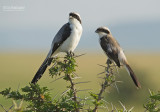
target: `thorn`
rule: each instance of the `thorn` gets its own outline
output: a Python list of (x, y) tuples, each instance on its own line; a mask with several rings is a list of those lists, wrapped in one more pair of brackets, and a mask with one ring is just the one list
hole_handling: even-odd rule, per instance
[(82, 54), (74, 56), (74, 58), (76, 58), (87, 54), (85, 53)]
[(106, 79), (103, 77), (97, 77), (101, 79)]
[(82, 90), (77, 90), (76, 92), (86, 91), (93, 90), (91, 89), (86, 89)]
[(13, 103), (16, 110), (18, 107), (17, 108), (17, 104), (13, 99)]
[(19, 105), (19, 108), (22, 108), (22, 105), (24, 100), (22, 99)]
[(130, 112), (135, 108), (133, 107), (128, 111)]
[(18, 84), (17, 93), (19, 91), (20, 83)]
[(96, 64), (102, 67), (105, 67), (106, 69), (106, 66), (100, 64)]
[(59, 90), (56, 95), (52, 98), (52, 101), (58, 96), (59, 92)]
[(115, 68), (118, 74), (119, 74), (119, 72), (117, 66), (117, 64), (116, 66), (114, 62), (114, 64)]
[(67, 93), (70, 89), (71, 88), (68, 89), (63, 92), (62, 92), (61, 96), (62, 96)]
[(116, 82), (115, 83), (115, 87), (117, 90), (117, 91), (119, 95), (119, 90)]
[(72, 74), (78, 77), (78, 75), (74, 72), (72, 72)]
[(12, 105), (7, 112), (13, 108), (15, 106), (13, 105)]
[(121, 101), (119, 101), (119, 102), (123, 108), (124, 110), (122, 111), (126, 111), (126, 107), (123, 105)]
[(114, 81), (118, 83), (123, 83), (123, 81)]
[(108, 104), (109, 104), (106, 100), (102, 99), (102, 101), (103, 101)]
[(150, 89), (148, 89), (150, 95), (152, 96), (153, 95)]
[(86, 100), (90, 100), (92, 99), (85, 98), (83, 99), (79, 97), (77, 97), (77, 98), (86, 102)]
[[(117, 112), (119, 111), (117, 109), (115, 105), (114, 107), (116, 111)], [(112, 111), (113, 111), (113, 110), (112, 109)], [(123, 110), (123, 112), (124, 112), (124, 111)]]
[(105, 104), (106, 108), (108, 111), (109, 112), (109, 106), (108, 108), (107, 104)]
[(76, 84), (87, 83), (92, 82), (90, 81), (86, 81), (84, 82), (78, 82), (73, 84)]
[(51, 68), (55, 68), (53, 67), (58, 63), (56, 62), (55, 61)]
[(96, 74), (99, 75), (106, 73), (104, 72), (102, 72), (100, 73)]
[(74, 79), (78, 79), (83, 77), (73, 77), (75, 78), (71, 78)]
[(1, 103), (0, 106), (6, 111), (4, 112), (8, 112)]
[(111, 102), (112, 110), (114, 110), (113, 104)]
[(64, 76), (61, 77), (56, 79), (50, 82), (51, 83), (52, 83), (62, 78), (64, 78)]

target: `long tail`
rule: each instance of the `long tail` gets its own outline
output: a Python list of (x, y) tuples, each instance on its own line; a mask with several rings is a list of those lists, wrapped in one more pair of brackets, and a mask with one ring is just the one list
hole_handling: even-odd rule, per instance
[(127, 71), (131, 77), (135, 85), (139, 88), (141, 88), (141, 86), (136, 76), (131, 68), (127, 62), (125, 65), (124, 65)]
[(53, 59), (54, 58), (49, 58), (47, 57), (42, 64), (35, 75), (31, 82), (32, 83), (34, 84), (38, 82), (37, 81), (41, 78), (44, 73), (46, 69), (51, 63)]

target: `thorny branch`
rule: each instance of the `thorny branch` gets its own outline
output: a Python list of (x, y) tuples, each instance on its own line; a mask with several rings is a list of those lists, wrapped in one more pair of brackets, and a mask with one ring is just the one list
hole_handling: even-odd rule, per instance
[[(77, 99), (77, 91), (75, 87), (75, 85), (72, 80), (71, 76), (68, 74), (67, 75), (67, 76), (69, 80), (71, 85), (71, 89), (73, 92), (73, 99), (75, 102), (75, 103), (79, 105), (79, 101)], [(75, 110), (77, 112), (79, 112), (79, 108), (76, 107)]]
[[(84, 55), (84, 54), (76, 56), (72, 53), (68, 53), (64, 58), (64, 59), (65, 60), (61, 61), (55, 58), (53, 61), (54, 65), (51, 67), (50, 72), (50, 73), (52, 77), (55, 76), (59, 75), (60, 77), (61, 73), (64, 73), (64, 76), (62, 76), (59, 78), (53, 81), (53, 82), (59, 79), (63, 78), (65, 80), (70, 82), (70, 86), (68, 86), (69, 89), (72, 94), (71, 96), (70, 96), (73, 102), (74, 102), (74, 106), (75, 112), (79, 112), (80, 110), (80, 103), (77, 98), (77, 94), (78, 90), (77, 91), (75, 85), (79, 83), (74, 83), (73, 80), (78, 77), (75, 76), (79, 76), (74, 72), (76, 71), (75, 67), (77, 67), (75, 59), (76, 58), (81, 56)], [(82, 83), (84, 82), (79, 82)]]
[[(104, 83), (101, 84), (101, 88), (99, 93), (98, 96), (97, 100), (96, 98), (97, 102), (100, 102), (101, 98), (102, 100), (102, 95), (107, 87), (110, 86), (111, 86), (111, 83), (112, 85), (115, 81), (114, 77), (112, 80), (113, 72), (113, 70), (111, 68), (110, 64), (111, 64), (110, 60), (107, 60), (107, 67), (101, 65), (99, 66), (105, 67), (106, 71), (106, 73), (104, 79), (105, 80)], [(97, 103), (95, 105), (95, 109), (94, 107), (93, 112), (97, 112), (97, 108), (98, 110), (99, 103)]]

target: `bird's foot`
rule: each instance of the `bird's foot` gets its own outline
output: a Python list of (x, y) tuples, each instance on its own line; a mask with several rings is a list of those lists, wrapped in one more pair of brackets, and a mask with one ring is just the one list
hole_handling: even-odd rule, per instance
[(68, 51), (70, 52), (67, 52), (67, 55), (71, 57), (75, 56), (75, 55), (72, 51)]
[(107, 59), (106, 63), (107, 65), (111, 65), (112, 63), (113, 62), (109, 59)]

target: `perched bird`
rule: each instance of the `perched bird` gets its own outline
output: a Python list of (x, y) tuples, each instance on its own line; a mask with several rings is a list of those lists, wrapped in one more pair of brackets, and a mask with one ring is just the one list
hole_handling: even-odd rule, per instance
[(56, 35), (55, 36), (52, 42), (50, 50), (46, 58), (38, 70), (33, 79), (33, 80), (30, 82), (35, 84), (42, 76), (46, 69), (51, 63), (53, 59), (53, 57), (55, 57), (58, 53), (63, 52), (69, 53), (73, 53), (73, 52), (77, 46), (80, 40), (82, 33), (82, 25), (81, 18), (79, 14), (74, 12), (70, 12), (72, 13), (69, 13), (69, 22), (63, 25)]
[(111, 60), (111, 62), (115, 62), (118, 67), (120, 67), (120, 63), (122, 63), (125, 67), (127, 71), (131, 77), (133, 81), (138, 88), (142, 87), (141, 86), (136, 77), (136, 76), (128, 63), (128, 62), (124, 53), (122, 49), (119, 44), (112, 35), (110, 31), (107, 27), (100, 27), (94, 32), (98, 33), (99, 37), (100, 37), (99, 40), (101, 46), (106, 55), (107, 55), (109, 60)]

